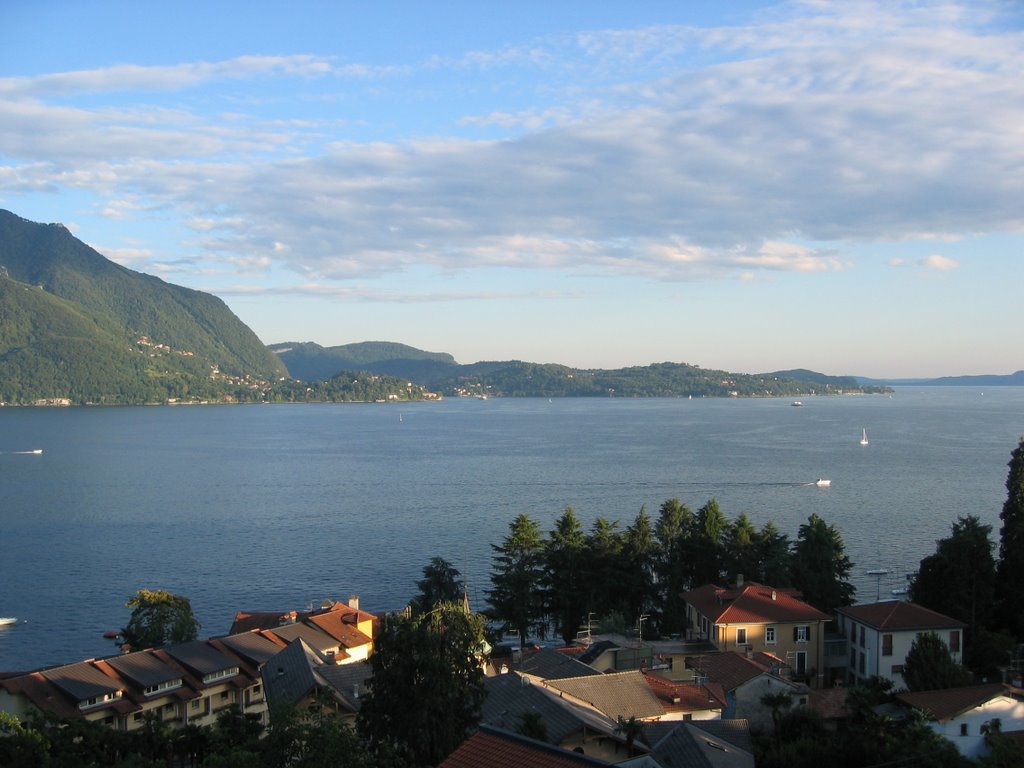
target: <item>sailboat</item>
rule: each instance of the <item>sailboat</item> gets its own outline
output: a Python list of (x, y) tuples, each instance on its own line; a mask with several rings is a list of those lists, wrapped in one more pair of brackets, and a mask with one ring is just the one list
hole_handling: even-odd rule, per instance
[(860, 441), (860, 445), (868, 445), (869, 443), (866, 431), (866, 427), (862, 432), (862, 437)]

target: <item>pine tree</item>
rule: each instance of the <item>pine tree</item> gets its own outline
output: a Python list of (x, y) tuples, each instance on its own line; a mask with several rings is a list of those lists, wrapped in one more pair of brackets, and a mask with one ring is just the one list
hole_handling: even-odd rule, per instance
[(1019, 638), (1024, 638), (1024, 437), (1022, 437), (1016, 449), (1012, 452), (1008, 476), (1006, 481), (1007, 497), (1000, 515), (1001, 522), (998, 573), (999, 577), (1000, 605), (1003, 626)]
[(529, 515), (521, 514), (510, 525), (509, 534), (500, 545), (491, 545), (494, 552), (494, 568), (491, 575), (492, 589), (487, 591), (490, 607), (489, 615), (507, 630), (511, 629), (518, 633), (522, 645), (532, 629), (545, 633), (544, 579), (543, 558), (544, 544), (538, 524)]
[(811, 514), (807, 523), (800, 526), (794, 550), (793, 585), (801, 591), (806, 602), (825, 613), (832, 615), (836, 608), (852, 604), (855, 589), (848, 579), (853, 564), (845, 553), (845, 546), (837, 529), (833, 526), (829, 526), (816, 514)]

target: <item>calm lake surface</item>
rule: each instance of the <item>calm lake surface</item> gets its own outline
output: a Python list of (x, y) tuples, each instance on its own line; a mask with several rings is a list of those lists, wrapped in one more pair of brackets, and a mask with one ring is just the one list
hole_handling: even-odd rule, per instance
[[(415, 583), (431, 556), (444, 556), (464, 573), (475, 605), (483, 608), (491, 565), (491, 543), (500, 543), (517, 513), (530, 513), (546, 531), (569, 504), (587, 525), (600, 514), (628, 525), (643, 505), (654, 519), (661, 502), (676, 496), (695, 510), (713, 496), (731, 520), (745, 512), (758, 527), (771, 518), (790, 538), (813, 512), (841, 531), (852, 559), (859, 601), (888, 597), (960, 515), (975, 514), (998, 531), (1009, 457), (1024, 432), (1024, 388), (903, 388), (891, 396), (808, 397), (798, 409), (787, 400), (575, 399), (450, 399), (439, 403), (38, 409), (0, 408), (0, 614), (28, 622), (0, 629), (0, 671), (27, 669), (116, 652), (100, 634), (126, 624), (125, 600), (140, 587), (163, 588), (190, 597), (204, 635), (224, 634), (238, 609), (284, 610), (357, 593), (370, 612), (399, 608), (416, 592)], [(808, 485), (819, 477), (832, 479), (829, 489)], [(865, 572), (878, 567), (890, 572), (877, 580)], [(871, 444), (858, 444), (865, 427)]]

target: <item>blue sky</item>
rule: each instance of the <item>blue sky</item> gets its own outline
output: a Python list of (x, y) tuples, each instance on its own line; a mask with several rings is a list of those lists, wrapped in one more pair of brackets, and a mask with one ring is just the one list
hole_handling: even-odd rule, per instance
[(1024, 367), (1024, 336), (1017, 323), (1024, 277), (1024, 14), (1018, 3), (796, 2), (595, 2), (165, 3), (8, 1), (0, 5), (0, 206), (34, 221), (61, 222), (100, 252), (125, 266), (218, 295), (266, 342), (311, 341), (327, 345), (382, 339), (453, 354), (457, 360), (516, 359), (605, 368), (674, 361), (747, 373), (803, 366), (835, 375), (918, 376), (1011, 372)]

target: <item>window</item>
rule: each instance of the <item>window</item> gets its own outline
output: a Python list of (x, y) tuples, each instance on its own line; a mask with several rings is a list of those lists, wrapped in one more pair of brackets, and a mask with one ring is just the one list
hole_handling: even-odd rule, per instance
[(862, 647), (866, 645), (865, 638), (865, 628), (861, 625), (859, 633), (859, 643)]
[(747, 628), (736, 628), (736, 641), (737, 645), (746, 645), (747, 641)]
[(896, 674), (902, 675), (904, 668), (903, 664), (895, 664), (897, 665), (892, 665), (891, 672), (892, 675), (898, 675)]
[(955, 653), (960, 652), (960, 632), (956, 630), (950, 631), (949, 640), (949, 646), (950, 652)]
[(776, 644), (776, 628), (773, 626), (769, 626), (765, 628), (765, 644)]
[(144, 694), (147, 696), (151, 696), (157, 693), (178, 688), (182, 686), (182, 679), (179, 678), (148, 686), (144, 690)]
[(850, 654), (850, 669), (856, 669), (857, 656), (857, 652), (855, 648), (851, 647)]
[(858, 671), (860, 675), (864, 675), (866, 668), (865, 656), (864, 652), (860, 652), (858, 660)]
[(191, 703), (191, 709), (196, 710), (200, 708), (201, 703), (202, 699), (193, 699)]
[(891, 656), (893, 652), (893, 636), (890, 632), (882, 635), (882, 645), (881, 656)]
[(239, 674), (239, 667), (230, 667), (232, 668), (223, 669), (203, 676), (203, 682), (206, 684), (226, 678), (235, 676)]
[(968, 723), (960, 723), (960, 736), (968, 736), (969, 732)]
[(802, 626), (795, 626), (793, 629), (793, 638), (795, 642), (809, 642), (809, 626), (804, 625)]
[(795, 671), (797, 675), (806, 675), (808, 670), (807, 660), (808, 656), (807, 651), (796, 651), (796, 667)]

